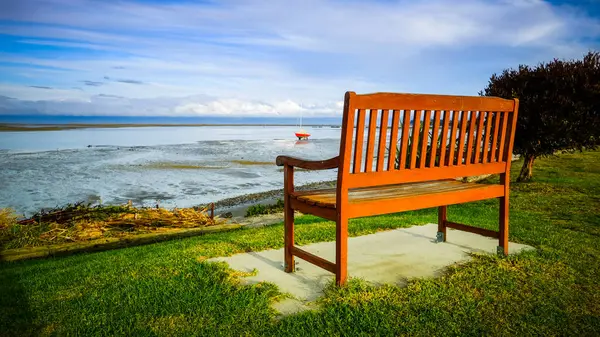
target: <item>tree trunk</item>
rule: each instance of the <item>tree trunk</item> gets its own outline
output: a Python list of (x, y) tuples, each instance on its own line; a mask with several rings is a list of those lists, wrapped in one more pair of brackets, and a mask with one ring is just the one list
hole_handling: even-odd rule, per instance
[(525, 182), (530, 180), (532, 176), (532, 169), (535, 158), (532, 154), (525, 154), (524, 159), (523, 165), (520, 172), (519, 176), (517, 180), (519, 182)]

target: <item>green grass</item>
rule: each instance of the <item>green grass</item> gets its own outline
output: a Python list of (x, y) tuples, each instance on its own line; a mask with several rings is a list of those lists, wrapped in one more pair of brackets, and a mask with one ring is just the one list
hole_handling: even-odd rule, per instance
[[(271, 285), (244, 286), (238, 283), (239, 277), (224, 266), (206, 263), (207, 258), (242, 252), (282, 247), (283, 229), (281, 225), (223, 233), (119, 250), (52, 259), (0, 264), (0, 335), (136, 335), (159, 336), (186, 335), (255, 335), (274, 336), (357, 335), (372, 336), (423, 335), (563, 335), (600, 336), (600, 152), (589, 152), (582, 154), (567, 154), (537, 161), (532, 183), (513, 184), (511, 190), (511, 240), (536, 246), (538, 250), (506, 258), (478, 255), (467, 265), (451, 267), (441, 278), (411, 281), (405, 289), (393, 286), (373, 287), (354, 279), (344, 288), (329, 287), (318, 310), (277, 319), (269, 304), (282, 295)], [(350, 221), (349, 230), (352, 237), (381, 230), (435, 222), (435, 209), (419, 211)], [(449, 207), (449, 219), (493, 229), (497, 226), (497, 200)], [(333, 223), (311, 216), (297, 218), (297, 238), (299, 244), (335, 239)], [(515, 162), (512, 171), (517, 174), (520, 162)]]

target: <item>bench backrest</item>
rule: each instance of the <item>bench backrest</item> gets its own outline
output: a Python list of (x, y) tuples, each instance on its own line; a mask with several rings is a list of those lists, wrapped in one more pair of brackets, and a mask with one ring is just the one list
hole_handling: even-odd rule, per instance
[(379, 93), (360, 95), (347, 91), (345, 98), (338, 178), (344, 189), (351, 188), (433, 180), (508, 172), (510, 166), (518, 108), (518, 99), (510, 100), (494, 97), (436, 95), (422, 94)]

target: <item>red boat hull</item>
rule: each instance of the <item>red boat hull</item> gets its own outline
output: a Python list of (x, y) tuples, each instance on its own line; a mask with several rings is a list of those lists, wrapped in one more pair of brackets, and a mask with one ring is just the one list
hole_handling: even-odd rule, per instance
[(303, 139), (303, 138), (307, 139), (310, 135), (311, 134), (305, 133), (295, 133), (296, 137), (300, 138), (298, 139)]

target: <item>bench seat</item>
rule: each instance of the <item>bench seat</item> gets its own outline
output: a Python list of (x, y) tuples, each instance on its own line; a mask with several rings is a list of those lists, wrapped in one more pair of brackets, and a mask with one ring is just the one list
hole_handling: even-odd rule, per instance
[[(349, 203), (356, 204), (387, 199), (402, 201), (422, 196), (433, 197), (459, 193), (482, 193), (486, 195), (485, 199), (503, 196), (504, 190), (504, 186), (500, 184), (492, 184), (470, 183), (453, 180), (443, 180), (439, 181), (433, 181), (390, 185), (349, 189)], [(306, 191), (296, 191), (290, 194), (291, 198), (296, 199), (301, 202), (327, 208), (336, 208), (336, 188), (325, 189)], [(399, 212), (407, 210), (411, 207), (408, 205), (399, 210)], [(439, 205), (446, 205), (446, 200)]]
[[(432, 181), (350, 189), (348, 195), (348, 203), (357, 207), (351, 208), (350, 217), (357, 217), (370, 216), (394, 212), (400, 212), (467, 202), (476, 201), (500, 197), (504, 195), (504, 186), (500, 184), (491, 184), (471, 183), (454, 180)], [(322, 190), (298, 191), (289, 194), (293, 201), (292, 208), (302, 211), (304, 207), (298, 203), (334, 210), (336, 207), (336, 189), (320, 189)], [(326, 211), (324, 217), (329, 218)]]

